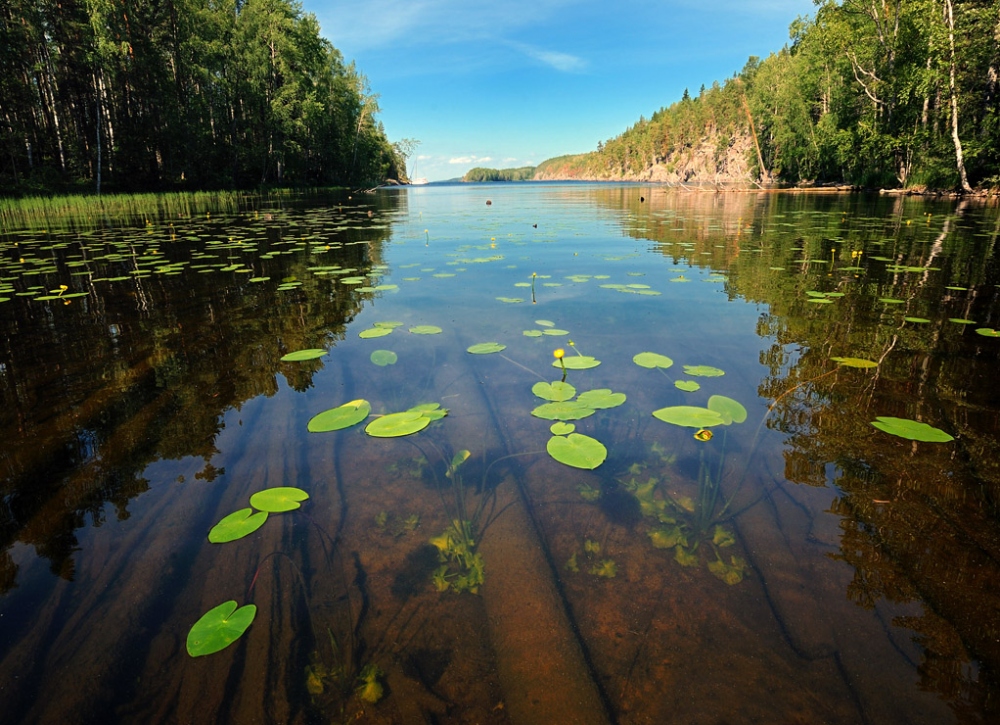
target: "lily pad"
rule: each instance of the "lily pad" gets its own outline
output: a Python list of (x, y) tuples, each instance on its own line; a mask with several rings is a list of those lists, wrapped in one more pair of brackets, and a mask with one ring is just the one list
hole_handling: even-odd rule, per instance
[(930, 319), (926, 318), (911, 316), (906, 316), (902, 319), (905, 321), (917, 324), (925, 324), (930, 323)]
[(283, 362), (296, 362), (312, 360), (326, 355), (327, 351), (323, 349), (303, 349), (283, 355), (280, 359)]
[(884, 432), (907, 439), (924, 442), (948, 442), (954, 440), (952, 436), (941, 430), (922, 422), (894, 417), (878, 416), (875, 421), (871, 421), (871, 425)]
[(633, 361), (635, 364), (648, 369), (661, 368), (665, 369), (670, 367), (675, 363), (672, 359), (666, 356), (660, 354), (649, 352), (644, 352), (638, 354), (633, 357)]
[(526, 330), (522, 332), (523, 336), (530, 337), (542, 337), (543, 333), (541, 330), (534, 329), (530, 330)]
[(426, 335), (440, 334), (442, 332), (442, 328), (431, 325), (417, 325), (419, 326), (410, 327), (409, 332), (413, 334)]
[(394, 351), (380, 349), (372, 352), (370, 356), (371, 362), (379, 366), (383, 367), (397, 363), (398, 357)]
[(291, 511), (299, 508), (302, 501), (309, 499), (308, 493), (299, 488), (289, 487), (275, 487), (257, 492), (250, 497), (250, 504), (255, 508), (265, 512), (276, 513)]
[(559, 360), (555, 360), (552, 367), (562, 368), (563, 366), (567, 369), (576, 370), (590, 369), (599, 366), (601, 362), (590, 356), (567, 356)]
[(431, 422), (431, 418), (420, 411), (411, 410), (403, 412), (389, 414), (375, 419), (365, 429), (368, 435), (381, 438), (399, 437), (415, 433), (425, 428)]
[(595, 409), (583, 405), (576, 401), (563, 401), (559, 402), (550, 402), (537, 407), (530, 413), (536, 417), (549, 420), (559, 420), (563, 421), (572, 420), (576, 420), (588, 417), (595, 413)]
[(574, 424), (559, 421), (550, 426), (550, 432), (554, 435), (567, 435), (574, 432), (576, 427)]
[(878, 363), (873, 360), (866, 360), (860, 357), (833, 357), (829, 358), (842, 367), (849, 368), (878, 368)]
[(267, 519), (269, 515), (267, 511), (259, 511), (255, 513), (252, 508), (248, 507), (237, 511), (228, 515), (219, 521), (209, 532), (208, 538), (211, 543), (226, 543), (239, 539), (252, 533), (261, 527)]
[(431, 402), (418, 405), (411, 408), (406, 412), (417, 412), (433, 421), (441, 419), (447, 415), (448, 410), (441, 407), (440, 403)]
[(975, 320), (964, 318), (949, 318), (949, 321), (956, 324), (968, 325), (969, 324), (975, 324)]
[(315, 416), (308, 422), (307, 427), (311, 433), (326, 432), (344, 429), (361, 422), (370, 415), (371, 407), (369, 402), (363, 399), (358, 399), (344, 404), (340, 406), (323, 412)]
[(693, 406), (671, 406), (654, 411), (653, 416), (665, 422), (685, 427), (702, 428), (725, 424), (725, 419), (719, 412), (705, 408)]
[(701, 365), (695, 366), (687, 365), (683, 365), (685, 374), (693, 376), (710, 377), (716, 377), (726, 375), (723, 370), (711, 366)]
[(675, 387), (686, 392), (694, 392), (700, 389), (701, 385), (695, 381), (685, 380), (678, 380), (674, 382)]
[(193, 625), (188, 634), (186, 644), (188, 654), (193, 657), (209, 655), (224, 649), (241, 637), (253, 621), (256, 614), (256, 605), (250, 604), (238, 608), (236, 600), (230, 600), (215, 607), (207, 612)]
[(535, 323), (542, 327), (554, 327), (555, 323), (551, 321), (547, 320), (536, 320)]
[(507, 346), (496, 342), (486, 342), (473, 345), (467, 348), (467, 352), (479, 355), (495, 353), (503, 351)]
[(978, 328), (974, 331), (979, 335), (987, 337), (1000, 337), (1000, 333), (997, 329), (989, 328)]
[(590, 408), (599, 409), (604, 409), (613, 408), (622, 405), (626, 400), (626, 395), (622, 393), (615, 393), (608, 389), (595, 389), (580, 394), (577, 400), (580, 404)]
[(603, 463), (607, 456), (607, 450), (605, 446), (595, 439), (578, 433), (572, 433), (567, 436), (554, 436), (549, 439), (546, 447), (549, 454), (557, 461), (569, 466), (589, 470), (593, 470)]
[(561, 336), (568, 335), (569, 331), (561, 329), (553, 328), (547, 328), (542, 331), (544, 335), (553, 336)]
[(376, 338), (388, 335), (393, 332), (393, 328), (377, 326), (378, 327), (369, 328), (364, 330), (359, 333), (359, 338), (366, 339)]
[(709, 398), (707, 405), (708, 409), (717, 413), (722, 416), (726, 425), (734, 422), (741, 423), (745, 421), (747, 417), (747, 411), (743, 405), (737, 401), (728, 397), (720, 395), (714, 395)]
[(558, 402), (567, 401), (573, 398), (576, 394), (576, 389), (568, 383), (560, 381), (553, 381), (552, 383), (540, 382), (535, 384), (532, 388), (532, 393), (538, 397), (549, 401)]

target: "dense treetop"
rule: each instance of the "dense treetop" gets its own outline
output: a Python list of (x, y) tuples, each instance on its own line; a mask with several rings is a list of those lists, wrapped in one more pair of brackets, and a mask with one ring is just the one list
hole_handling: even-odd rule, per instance
[(404, 175), (401, 149), (389, 143), (376, 117), (379, 106), (364, 77), (322, 36), (316, 19), (292, 0), (8, 0), (0, 5), (0, 194), (103, 186), (120, 190), (177, 188), (246, 187), (274, 184), (366, 184)]

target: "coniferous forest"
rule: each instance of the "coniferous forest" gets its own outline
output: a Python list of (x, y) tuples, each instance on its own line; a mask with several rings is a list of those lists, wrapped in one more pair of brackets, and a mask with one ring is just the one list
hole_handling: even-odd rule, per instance
[(721, 84), (715, 83), (641, 120), (619, 136), (599, 144), (596, 152), (550, 160), (539, 166), (536, 177), (643, 178), (686, 181), (734, 180), (742, 176), (759, 181), (848, 183), (872, 187), (918, 187), (964, 189), (1000, 186), (1000, 3), (996, 0), (818, 0), (814, 16), (795, 20), (790, 29), (790, 45), (762, 60), (752, 56), (741, 71)]
[(406, 175), (402, 147), (390, 143), (377, 119), (378, 103), (364, 76), (321, 36), (317, 20), (292, 0), (3, 0), (0, 4), (0, 192), (7, 194), (103, 189), (109, 191), (259, 187), (263, 185), (363, 185)]

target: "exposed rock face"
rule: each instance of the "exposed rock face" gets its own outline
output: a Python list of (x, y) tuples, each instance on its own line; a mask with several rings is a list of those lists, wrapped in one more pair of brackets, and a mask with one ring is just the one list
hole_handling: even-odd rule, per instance
[(583, 157), (575, 156), (543, 163), (537, 168), (534, 180), (588, 180), (647, 181), (659, 183), (681, 183), (704, 184), (731, 182), (750, 183), (755, 179), (750, 164), (754, 154), (752, 138), (747, 133), (726, 139), (720, 134), (705, 135), (697, 146), (677, 146), (665, 157), (657, 157), (655, 161), (639, 172), (610, 168), (604, 174), (591, 171), (600, 165), (600, 156), (596, 153), (584, 155), (590, 163), (581, 163)]

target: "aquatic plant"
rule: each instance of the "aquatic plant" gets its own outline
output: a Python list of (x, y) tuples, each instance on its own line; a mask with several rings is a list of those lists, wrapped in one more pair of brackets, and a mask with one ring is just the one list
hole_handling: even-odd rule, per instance
[(199, 618), (191, 628), (186, 639), (186, 649), (191, 658), (212, 654), (224, 649), (241, 637), (252, 623), (256, 615), (256, 605), (250, 604), (239, 608), (235, 600), (230, 600), (211, 609)]

